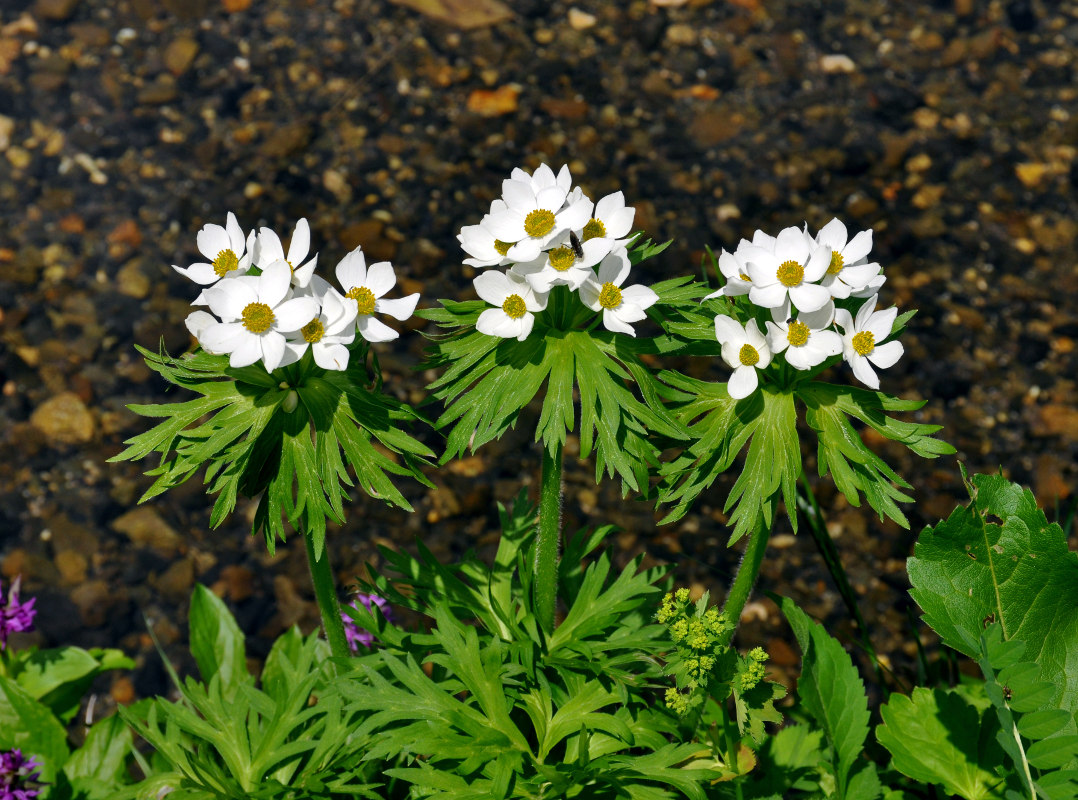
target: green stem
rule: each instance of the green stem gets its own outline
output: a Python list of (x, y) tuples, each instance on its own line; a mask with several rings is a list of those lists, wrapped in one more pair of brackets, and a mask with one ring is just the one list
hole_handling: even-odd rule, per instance
[(316, 557), (313, 537), (304, 532), (303, 537), (305, 541), (309, 566), (317, 602), (321, 613), (324, 631), (334, 657), (348, 658), (351, 654), (346, 638), (327, 548), (323, 545), (320, 557)]
[(563, 459), (562, 446), (558, 445), (553, 456), (544, 445), (541, 478), (538, 535), (534, 568), (536, 614), (543, 629), (549, 633), (553, 631), (557, 589), (561, 518), (562, 466)]
[(749, 536), (743, 557), (734, 580), (729, 589), (722, 612), (733, 627), (720, 643), (727, 647), (732, 640), (737, 628), (741, 614), (748, 600), (761, 568), (771, 530), (770, 524), (764, 521), (770, 510), (763, 510), (758, 518), (757, 526)]

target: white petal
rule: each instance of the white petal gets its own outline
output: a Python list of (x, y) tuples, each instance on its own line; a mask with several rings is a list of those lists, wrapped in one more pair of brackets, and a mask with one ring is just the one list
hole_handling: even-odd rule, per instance
[(717, 341), (722, 344), (730, 343), (738, 347), (747, 342), (744, 328), (734, 319), (725, 315), (717, 315), (714, 320)]
[(257, 293), (251, 285), (237, 279), (225, 279), (204, 292), (204, 297), (212, 312), (224, 320), (232, 321), (240, 318), (244, 309), (250, 304), (258, 301)]
[(186, 269), (173, 265), (173, 269), (194, 282), (203, 285), (209, 285), (217, 282), (219, 278), (214, 268), (211, 264), (201, 262), (193, 264)]
[(819, 244), (827, 246), (833, 250), (842, 251), (846, 244), (848, 239), (848, 235), (846, 227), (839, 219), (834, 218), (821, 229), (817, 235), (816, 240)]
[(619, 249), (608, 254), (600, 263), (598, 271), (598, 280), (600, 284), (611, 283), (619, 287), (627, 277), (631, 268), (631, 263), (625, 250)]
[(507, 242), (516, 242), (525, 237), (524, 224), (525, 214), (513, 209), (488, 215), (481, 223), (496, 239)]
[(520, 341), (524, 341), (530, 333), (534, 324), (534, 316), (531, 314), (527, 314), (518, 320), (519, 324), (519, 331), (516, 338)]
[(792, 303), (799, 311), (806, 312), (815, 311), (825, 306), (831, 299), (831, 293), (824, 287), (814, 284), (803, 283), (790, 289), (789, 293)]
[(751, 319), (746, 326), (745, 331), (746, 342), (755, 348), (759, 353), (761, 360), (755, 367), (761, 369), (770, 364), (771, 354), (766, 339), (760, 330), (755, 319)]
[(307, 287), (314, 276), (313, 274), (317, 264), (317, 254), (304, 265), (296, 267), (292, 272), (292, 282), (297, 286), (301, 288)]
[(371, 316), (367, 315), (362, 315), (358, 321), (358, 328), (361, 335), (365, 339), (370, 342), (383, 342), (392, 340), (398, 338), (399, 334), (393, 329)]
[(528, 238), (517, 242), (507, 251), (506, 258), (512, 261), (519, 262), (529, 262), (534, 260), (539, 257), (542, 247), (538, 241)]
[(504, 338), (515, 338), (519, 332), (519, 325), (500, 308), (491, 308), (481, 313), (476, 323), (476, 329), (482, 334)]
[(755, 391), (758, 385), (758, 379), (756, 367), (742, 365), (735, 369), (728, 383), (728, 392), (733, 399), (741, 399), (749, 396)]
[(218, 319), (207, 312), (200, 310), (196, 310), (187, 316), (185, 320), (185, 325), (192, 335), (201, 342), (201, 334), (209, 325), (219, 323)]
[[(781, 305), (785, 300), (787, 296), (787, 288), (780, 283), (773, 283), (767, 286), (760, 286), (754, 283), (749, 290), (749, 298), (755, 304), (763, 308), (774, 308)], [(750, 270), (752, 266), (750, 263)]]
[(790, 227), (781, 231), (776, 238), (775, 257), (779, 263), (794, 261), (799, 264), (804, 264), (809, 253), (809, 249), (801, 230), (796, 227)]
[(617, 211), (603, 220), (606, 226), (606, 231), (607, 237), (617, 239), (628, 235), (632, 229), (635, 213), (635, 208), (631, 207), (626, 207)]
[(301, 359), (310, 345), (305, 340), (293, 341), (286, 339), (284, 353), (278, 367), (287, 366), (291, 364), (296, 363)]
[(316, 364), (324, 369), (342, 371), (346, 369), (349, 361), (349, 350), (341, 344), (332, 343), (330, 344), (315, 344), (312, 348), (312, 354)]
[(810, 343), (820, 351), (825, 358), (837, 355), (842, 352), (842, 337), (836, 332), (828, 330), (821, 330), (813, 333), (810, 339)]
[(418, 292), (400, 299), (379, 299), (376, 303), (376, 311), (387, 314), (401, 321), (407, 320), (414, 312), (420, 296)]
[(846, 264), (854, 264), (861, 259), (867, 256), (872, 247), (872, 229), (861, 232), (854, 236), (842, 250), (843, 257)]
[(516, 293), (516, 289), (505, 274), (497, 271), (487, 271), (473, 279), (473, 285), (479, 297), (492, 305), (501, 306), (510, 295)]
[(833, 302), (829, 299), (820, 309), (809, 312), (804, 312), (799, 313), (797, 319), (813, 330), (820, 331), (832, 324), (836, 313), (836, 309)]
[(872, 352), (866, 358), (879, 368), (885, 369), (892, 366), (900, 359), (904, 352), (903, 345), (899, 342), (895, 341), (882, 344), (874, 348)]
[(803, 282), (808, 283), (816, 282), (826, 274), (831, 262), (832, 252), (830, 248), (825, 246), (821, 246), (813, 249), (811, 256), (804, 270)]
[(581, 284), (578, 290), (578, 295), (582, 303), (592, 310), (598, 312), (601, 307), (599, 301), (601, 290), (601, 286), (594, 277)]
[(231, 350), (230, 361), (230, 367), (237, 368), (252, 365), (262, 358), (262, 349), (259, 337), (244, 330), (244, 335), (238, 338), (235, 348)]
[(852, 288), (858, 289), (866, 286), (871, 279), (877, 276), (881, 268), (877, 262), (848, 266), (843, 269), (839, 276), (843, 282)]
[(855, 320), (855, 326), (858, 331), (865, 330), (874, 311), (878, 299), (878, 295), (873, 295), (861, 307), (857, 312)]
[(258, 293), (259, 301), (273, 308), (280, 304), (286, 297), (291, 285), (292, 274), (291, 269), (286, 261), (276, 261), (266, 265), (263, 269), (262, 275), (258, 277), (259, 285)]
[(267, 371), (270, 372), (279, 367), (284, 357), (286, 349), (284, 336), (280, 333), (271, 330), (263, 334), (259, 337), (262, 354), (262, 360)]
[(876, 313), (872, 314), (867, 323), (866, 329), (872, 333), (876, 342), (881, 342), (891, 334), (894, 322), (897, 316), (897, 308), (893, 307)]
[(786, 361), (794, 368), (800, 370), (806, 370), (820, 363), (824, 358), (823, 354), (807, 345), (796, 347), (792, 346), (786, 349), (785, 354)]
[(343, 258), (337, 265), (335, 269), (335, 274), (339, 283), (346, 293), (353, 288), (365, 286), (367, 278), (367, 269), (361, 247), (357, 247)]
[(383, 261), (371, 265), (368, 269), (366, 286), (370, 289), (375, 298), (379, 298), (392, 289), (396, 282), (394, 270), (390, 262)]
[(624, 303), (631, 303), (643, 309), (648, 308), (656, 303), (660, 297), (651, 288), (640, 285), (633, 285), (622, 289), (622, 299)]
[(319, 316), (319, 304), (314, 298), (306, 297), (295, 297), (282, 303), (273, 310), (276, 318), (275, 329), (282, 332), (297, 331)]
[(301, 263), (306, 259), (310, 246), (310, 233), (308, 221), (304, 218), (297, 223), (290, 242), (289, 247), (287, 260), (293, 265), (297, 265)]
[(228, 235), (232, 249), (238, 256), (245, 251), (245, 238), (242, 229), (239, 225), (234, 213), (228, 211), (225, 229)]
[(625, 321), (619, 318), (619, 314), (615, 311), (611, 309), (603, 309), (603, 323), (605, 328), (610, 331), (624, 333), (635, 337), (635, 331), (633, 327)]
[(196, 234), (196, 240), (199, 251), (209, 260), (213, 261), (221, 251), (232, 249), (230, 238), (224, 227), (213, 224), (207, 224)]
[(503, 181), (502, 188), (502, 198), (510, 208), (515, 209), (522, 208), (530, 210), (535, 209), (535, 192), (529, 182), (511, 180)]
[(278, 260), (285, 260), (285, 254), (280, 240), (277, 234), (271, 229), (267, 227), (262, 227), (259, 232), (258, 245), (258, 254), (259, 260), (257, 265), (261, 267)]
[(769, 348), (773, 353), (780, 353), (787, 348), (789, 344), (788, 335), (788, 327), (770, 322), (764, 322), (767, 330), (766, 338)]
[(835, 311), (834, 322), (843, 329), (845, 333), (849, 334), (853, 332), (853, 319), (849, 311), (845, 309), (840, 308)]
[(866, 358), (856, 355), (851, 359), (847, 360), (856, 378), (863, 384), (875, 390), (879, 390), (879, 379)]

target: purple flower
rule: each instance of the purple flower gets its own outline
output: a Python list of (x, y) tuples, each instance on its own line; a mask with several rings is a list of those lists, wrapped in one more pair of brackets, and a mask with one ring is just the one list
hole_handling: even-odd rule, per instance
[[(9, 634), (28, 631), (33, 628), (33, 621), (37, 611), (33, 608), (35, 597), (25, 602), (20, 602), (19, 593), (21, 577), (14, 580), (8, 594), (6, 605), (0, 605), (0, 649), (5, 649)], [(0, 594), (0, 602), (2, 602), (2, 594)], [(5, 800), (1, 794), (0, 800)]]
[[(353, 652), (358, 652), (360, 644), (365, 648), (371, 648), (376, 640), (372, 633), (360, 627), (352, 617), (346, 613), (342, 612), (342, 616), (347, 640)], [(391, 620), (392, 616), (389, 604), (385, 598), (373, 594), (357, 593), (350, 604), (354, 608), (358, 608), (357, 602), (362, 603), (368, 611), (372, 611), (372, 605), (377, 606), (385, 619)]]
[(0, 752), (0, 800), (34, 800), (41, 792), (41, 787), (30, 787), (30, 783), (36, 783), (42, 763), (35, 757), (25, 758), (20, 749)]

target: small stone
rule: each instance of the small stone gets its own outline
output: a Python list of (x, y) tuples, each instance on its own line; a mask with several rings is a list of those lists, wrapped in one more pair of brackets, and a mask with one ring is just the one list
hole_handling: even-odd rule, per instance
[(393, 4), (407, 7), (447, 24), (463, 29), (471, 29), (490, 26), (513, 18), (513, 12), (510, 7), (497, 0), (390, 0)]
[(787, 549), (793, 546), (796, 542), (796, 538), (793, 534), (776, 534), (770, 538), (768, 545), (777, 549)]
[(231, 13), (236, 13), (246, 11), (251, 6), (252, 0), (222, 0), (223, 6), (226, 12)]
[(493, 117), (514, 113), (518, 107), (519, 88), (513, 85), (507, 85), (491, 91), (478, 89), (473, 91), (469, 96), (466, 103), (468, 110), (485, 117)]
[(797, 665), (800, 661), (799, 655), (784, 641), (777, 638), (773, 638), (767, 644), (765, 649), (770, 657), (770, 661), (778, 666), (785, 667), (792, 667)]
[(1032, 162), (1024, 162), (1016, 165), (1015, 168), (1016, 175), (1025, 187), (1031, 189), (1037, 187), (1042, 181), (1045, 176), (1050, 170), (1050, 165), (1044, 163)]
[(14, 131), (15, 123), (14, 119), (8, 116), (0, 115), (0, 151), (6, 151), (10, 145), (10, 139), (11, 135)]
[(33, 412), (30, 419), (31, 425), (42, 433), (51, 441), (63, 444), (82, 444), (92, 440), (95, 432), (95, 422), (92, 414), (76, 393), (64, 392), (53, 397), (46, 401)]
[(584, 30), (593, 27), (597, 22), (597, 18), (592, 14), (583, 11), (575, 7), (569, 8), (568, 17), (569, 26), (576, 30)]
[(229, 565), (222, 568), (220, 580), (214, 586), (215, 593), (228, 599), (234, 603), (238, 603), (251, 597), (254, 593), (254, 583), (255, 573), (248, 567), (241, 565)]
[(115, 677), (110, 688), (110, 695), (115, 702), (120, 705), (129, 705), (135, 702), (137, 698), (135, 688), (131, 679), (125, 675), (120, 675)]
[(169, 103), (176, 99), (178, 92), (174, 77), (169, 74), (160, 74), (156, 80), (143, 86), (137, 93), (137, 103), (145, 105), (161, 105)]
[(913, 113), (913, 119), (915, 126), (923, 130), (931, 130), (936, 128), (939, 122), (940, 114), (931, 108), (923, 107), (916, 109)]
[(927, 153), (919, 153), (909, 159), (906, 163), (906, 169), (910, 172), (919, 173), (927, 171), (932, 166), (932, 159)]
[(107, 621), (115, 596), (112, 585), (103, 580), (91, 580), (75, 587), (69, 597), (78, 609), (81, 621), (87, 628), (94, 628), (101, 627)]
[(37, 0), (34, 6), (34, 11), (37, 16), (50, 20), (57, 21), (62, 21), (71, 17), (79, 4), (79, 0)]
[(1068, 498), (1072, 492), (1072, 487), (1064, 476), (1064, 471), (1071, 465), (1054, 454), (1048, 453), (1038, 457), (1035, 466), (1033, 480), (1034, 494), (1039, 504), (1045, 507), (1051, 507), (1055, 502)]
[(113, 520), (110, 527), (114, 530), (127, 536), (135, 545), (149, 547), (165, 557), (174, 557), (185, 541), (154, 509), (148, 506), (143, 506), (134, 509)]
[(911, 199), (911, 202), (916, 208), (924, 210), (933, 207), (938, 204), (945, 191), (946, 186), (940, 185), (925, 185), (920, 188)]
[(151, 282), (149, 278), (141, 269), (141, 259), (135, 258), (127, 262), (117, 273), (116, 280), (118, 290), (121, 294), (138, 299), (144, 299), (149, 295), (151, 288)]
[(352, 198), (352, 190), (345, 175), (338, 171), (332, 169), (328, 169), (323, 172), (322, 178), (324, 187), (335, 196), (340, 202), (346, 202)]
[(12, 146), (7, 149), (5, 154), (8, 160), (15, 169), (25, 169), (32, 161), (32, 156), (30, 152), (23, 148), (18, 146)]
[(88, 562), (86, 557), (81, 553), (71, 550), (64, 550), (57, 553), (53, 561), (60, 574), (62, 586), (75, 586), (84, 582), (87, 576)]
[(842, 54), (829, 54), (821, 57), (819, 61), (819, 66), (822, 72), (826, 74), (851, 74), (857, 71), (857, 66), (849, 56)]
[(182, 558), (169, 566), (161, 575), (151, 578), (150, 583), (165, 599), (174, 602), (180, 602), (188, 596), (194, 581), (194, 562), (188, 558)]
[(1069, 441), (1078, 441), (1078, 409), (1070, 405), (1060, 404), (1048, 404), (1040, 407), (1038, 425), (1032, 431), (1035, 435), (1046, 436), (1059, 436)]
[(682, 23), (678, 23), (668, 27), (666, 33), (666, 40), (670, 45), (690, 47), (695, 45), (698, 40), (698, 31), (694, 26)]
[(178, 77), (182, 75), (188, 70), (199, 51), (199, 43), (190, 37), (181, 37), (172, 41), (165, 50), (163, 60), (166, 67), (172, 74)]

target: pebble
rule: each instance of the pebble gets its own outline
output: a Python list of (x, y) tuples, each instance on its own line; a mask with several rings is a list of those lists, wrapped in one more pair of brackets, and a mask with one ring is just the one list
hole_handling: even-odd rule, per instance
[(57, 21), (64, 21), (71, 17), (74, 13), (79, 4), (80, 0), (36, 0), (34, 7), (34, 14), (48, 20)]
[(468, 97), (466, 103), (468, 110), (484, 117), (495, 117), (513, 113), (517, 110), (520, 90), (516, 85), (506, 85), (493, 90), (475, 89)]
[(11, 139), (11, 135), (14, 131), (15, 123), (14, 119), (4, 115), (0, 115), (0, 151), (6, 151), (10, 145)]
[(597, 22), (596, 16), (581, 10), (575, 7), (569, 8), (568, 17), (569, 26), (576, 30), (584, 30), (593, 27)]
[(31, 415), (30, 422), (33, 427), (40, 431), (52, 442), (62, 444), (83, 444), (93, 440), (95, 433), (95, 421), (92, 413), (78, 395), (72, 392), (63, 392), (42, 403)]
[(197, 41), (189, 37), (181, 37), (174, 40), (166, 47), (163, 57), (164, 64), (169, 71), (177, 77), (183, 75), (190, 67), (199, 51), (199, 45)]
[(1078, 409), (1071, 405), (1054, 403), (1043, 405), (1038, 409), (1037, 424), (1032, 431), (1035, 435), (1046, 436), (1059, 436), (1071, 442), (1078, 442)]
[(173, 528), (150, 506), (140, 506), (113, 520), (110, 527), (114, 530), (127, 536), (133, 544), (142, 547), (148, 547), (164, 557), (170, 558), (174, 556), (183, 548), (186, 540)]
[(161, 593), (162, 597), (166, 600), (173, 603), (180, 603), (187, 599), (194, 582), (195, 574), (194, 562), (189, 558), (180, 558), (172, 563), (164, 572), (157, 576), (151, 576), (150, 581), (151, 586)]
[(851, 74), (857, 71), (857, 67), (855, 63), (849, 56), (842, 54), (829, 54), (821, 57), (819, 61), (819, 66), (822, 72), (826, 74)]

